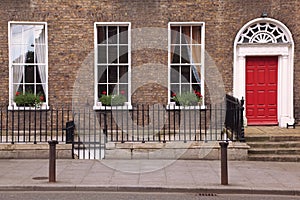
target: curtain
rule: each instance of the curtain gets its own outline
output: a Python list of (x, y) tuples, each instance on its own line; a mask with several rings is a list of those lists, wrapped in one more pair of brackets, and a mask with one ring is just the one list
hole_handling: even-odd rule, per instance
[(171, 27), (171, 43), (170, 45), (171, 49), (171, 53), (170, 51), (171, 55), (170, 62), (172, 63), (173, 58), (175, 51), (176, 44), (177, 46), (179, 43), (179, 27)]
[[(201, 46), (197, 45), (193, 45), (194, 43), (198, 44), (198, 42), (193, 38), (194, 34), (196, 37), (200, 37), (200, 31), (192, 26), (190, 27), (190, 26), (182, 29), (184, 34), (182, 38), (184, 43), (184, 44), (188, 44), (186, 46), (190, 63), (191, 65), (192, 71), (195, 78), (200, 87), (201, 87), (201, 81), (196, 67), (195, 63), (200, 63), (201, 59), (201, 52), (198, 50), (201, 49)], [(191, 34), (191, 30), (189, 29), (192, 28), (192, 36)]]
[(11, 59), (13, 63), (12, 68), (13, 66), (13, 97), (15, 97), (17, 91), (20, 85), (23, 75), (24, 65), (19, 65), (25, 63), (25, 58), (27, 50), (25, 46), (20, 44), (22, 44), (22, 40), (23, 26), (17, 25), (12, 25), (11, 30), (11, 41), (12, 41), (10, 45), (11, 53)]
[[(17, 91), (20, 85), (23, 75), (24, 65), (13, 65), (13, 97), (15, 97)], [(24, 63), (25, 59), (25, 54), (21, 55), (15, 60), (15, 62), (20, 63)]]
[(46, 50), (44, 26), (43, 25), (39, 25), (35, 27), (35, 47), (36, 63), (38, 63), (38, 69), (44, 93), (46, 93), (46, 67), (45, 63), (46, 57)]

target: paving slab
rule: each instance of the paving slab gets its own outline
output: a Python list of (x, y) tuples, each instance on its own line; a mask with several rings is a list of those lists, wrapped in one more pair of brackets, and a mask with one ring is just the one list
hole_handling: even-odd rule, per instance
[(58, 159), (56, 164), (57, 182), (53, 183), (48, 182), (49, 161), (46, 159), (26, 160), (0, 160), (0, 190), (4, 191), (11, 190), (55, 190), (60, 191), (64, 190), (81, 191), (150, 191), (198, 192), (229, 193), (264, 194), (275, 194), (300, 195), (300, 162), (270, 162), (248, 161), (228, 161), (228, 185), (221, 185), (220, 161), (216, 160), (212, 161), (198, 160), (175, 160), (171, 162), (170, 160), (101, 160), (62, 160)]
[(64, 190), (129, 191), (186, 191), (226, 193), (277, 194), (300, 195), (300, 163), (294, 162), (267, 162), (245, 161), (228, 161), (228, 173), (229, 185), (220, 185), (221, 172), (220, 167), (220, 161), (188, 160), (113, 160), (106, 161), (94, 160), (57, 160), (56, 179), (56, 183), (49, 183), (48, 180), (49, 161), (44, 159), (30, 160), (0, 160), (0, 190)]

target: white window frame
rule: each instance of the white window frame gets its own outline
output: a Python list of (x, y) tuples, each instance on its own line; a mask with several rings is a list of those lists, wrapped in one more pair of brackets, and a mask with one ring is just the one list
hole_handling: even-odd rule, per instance
[[(95, 72), (94, 81), (94, 104), (93, 108), (94, 110), (115, 109), (132, 109), (131, 100), (131, 23), (129, 22), (95, 22), (94, 25), (94, 74)], [(98, 47), (97, 40), (97, 27), (100, 26), (127, 26), (128, 28), (128, 86), (127, 97), (128, 97), (127, 101), (124, 106), (104, 106), (100, 104), (99, 105), (98, 96), (98, 50), (97, 45)], [(123, 64), (118, 64), (118, 66), (122, 65)]]
[(13, 89), (13, 69), (12, 67), (13, 63), (11, 59), (12, 54), (11, 49), (11, 39), (12, 41), (11, 34), (11, 26), (15, 24), (16, 25), (44, 25), (45, 29), (45, 43), (46, 47), (45, 64), (45, 68), (46, 78), (45, 83), (46, 87), (44, 92), (46, 97), (45, 100), (38, 109), (49, 109), (48, 102), (49, 97), (48, 96), (48, 37), (47, 22), (38, 22), (18, 21), (9, 21), (8, 24), (8, 35), (9, 55), (9, 104), (8, 109), (11, 110), (15, 109), (26, 110), (32, 110), (32, 108), (28, 107), (24, 107), (16, 106), (13, 99), (14, 98)]
[[(201, 65), (200, 63), (201, 68), (200, 72), (201, 72), (200, 76), (201, 80), (201, 89), (202, 99), (202, 103), (201, 107), (205, 108), (204, 107), (205, 99), (205, 85), (204, 87), (205, 77), (204, 75), (205, 71), (205, 22), (169, 22), (168, 25), (168, 108), (172, 109), (173, 108), (179, 108), (179, 106), (174, 105), (174, 102), (171, 102), (171, 54), (172, 54), (171, 49), (171, 31), (172, 33), (171, 27), (174, 26), (197, 26), (201, 27)], [(176, 65), (180, 65), (180, 63), (176, 63)], [(200, 107), (198, 106), (193, 106), (193, 108), (196, 107)], [(190, 38), (192, 38), (191, 35)]]

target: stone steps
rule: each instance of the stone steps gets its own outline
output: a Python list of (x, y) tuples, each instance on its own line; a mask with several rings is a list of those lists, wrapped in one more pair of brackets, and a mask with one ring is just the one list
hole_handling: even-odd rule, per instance
[(265, 148), (267, 146), (269, 148), (300, 148), (300, 142), (298, 141), (284, 141), (280, 142), (247, 142), (247, 144), (253, 148)]
[(300, 155), (282, 155), (260, 154), (258, 155), (248, 155), (248, 160), (253, 161), (269, 161), (286, 162), (300, 162)]
[(269, 161), (292, 162), (300, 162), (300, 135), (293, 134), (287, 135), (277, 135), (247, 135), (246, 138), (247, 144), (251, 147), (248, 151), (248, 160), (255, 161)]
[(251, 142), (282, 142), (287, 141), (285, 142), (295, 141), (299, 141), (300, 143), (300, 134), (298, 135), (266, 135), (262, 135), (246, 136), (246, 140), (248, 143)]
[(248, 149), (248, 154), (255, 155), (269, 154), (284, 155), (300, 155), (300, 148), (252, 148), (250, 147), (249, 151)]

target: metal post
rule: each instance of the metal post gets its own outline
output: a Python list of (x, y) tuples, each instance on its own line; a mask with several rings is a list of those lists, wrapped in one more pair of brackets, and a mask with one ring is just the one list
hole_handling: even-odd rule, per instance
[(228, 173), (227, 156), (227, 148), (229, 143), (226, 141), (224, 141), (219, 143), (221, 147), (221, 184), (224, 185), (228, 185)]
[(50, 145), (49, 148), (49, 182), (56, 182), (56, 144), (58, 144), (58, 142), (54, 140), (50, 140), (52, 141), (48, 141), (49, 145)]

